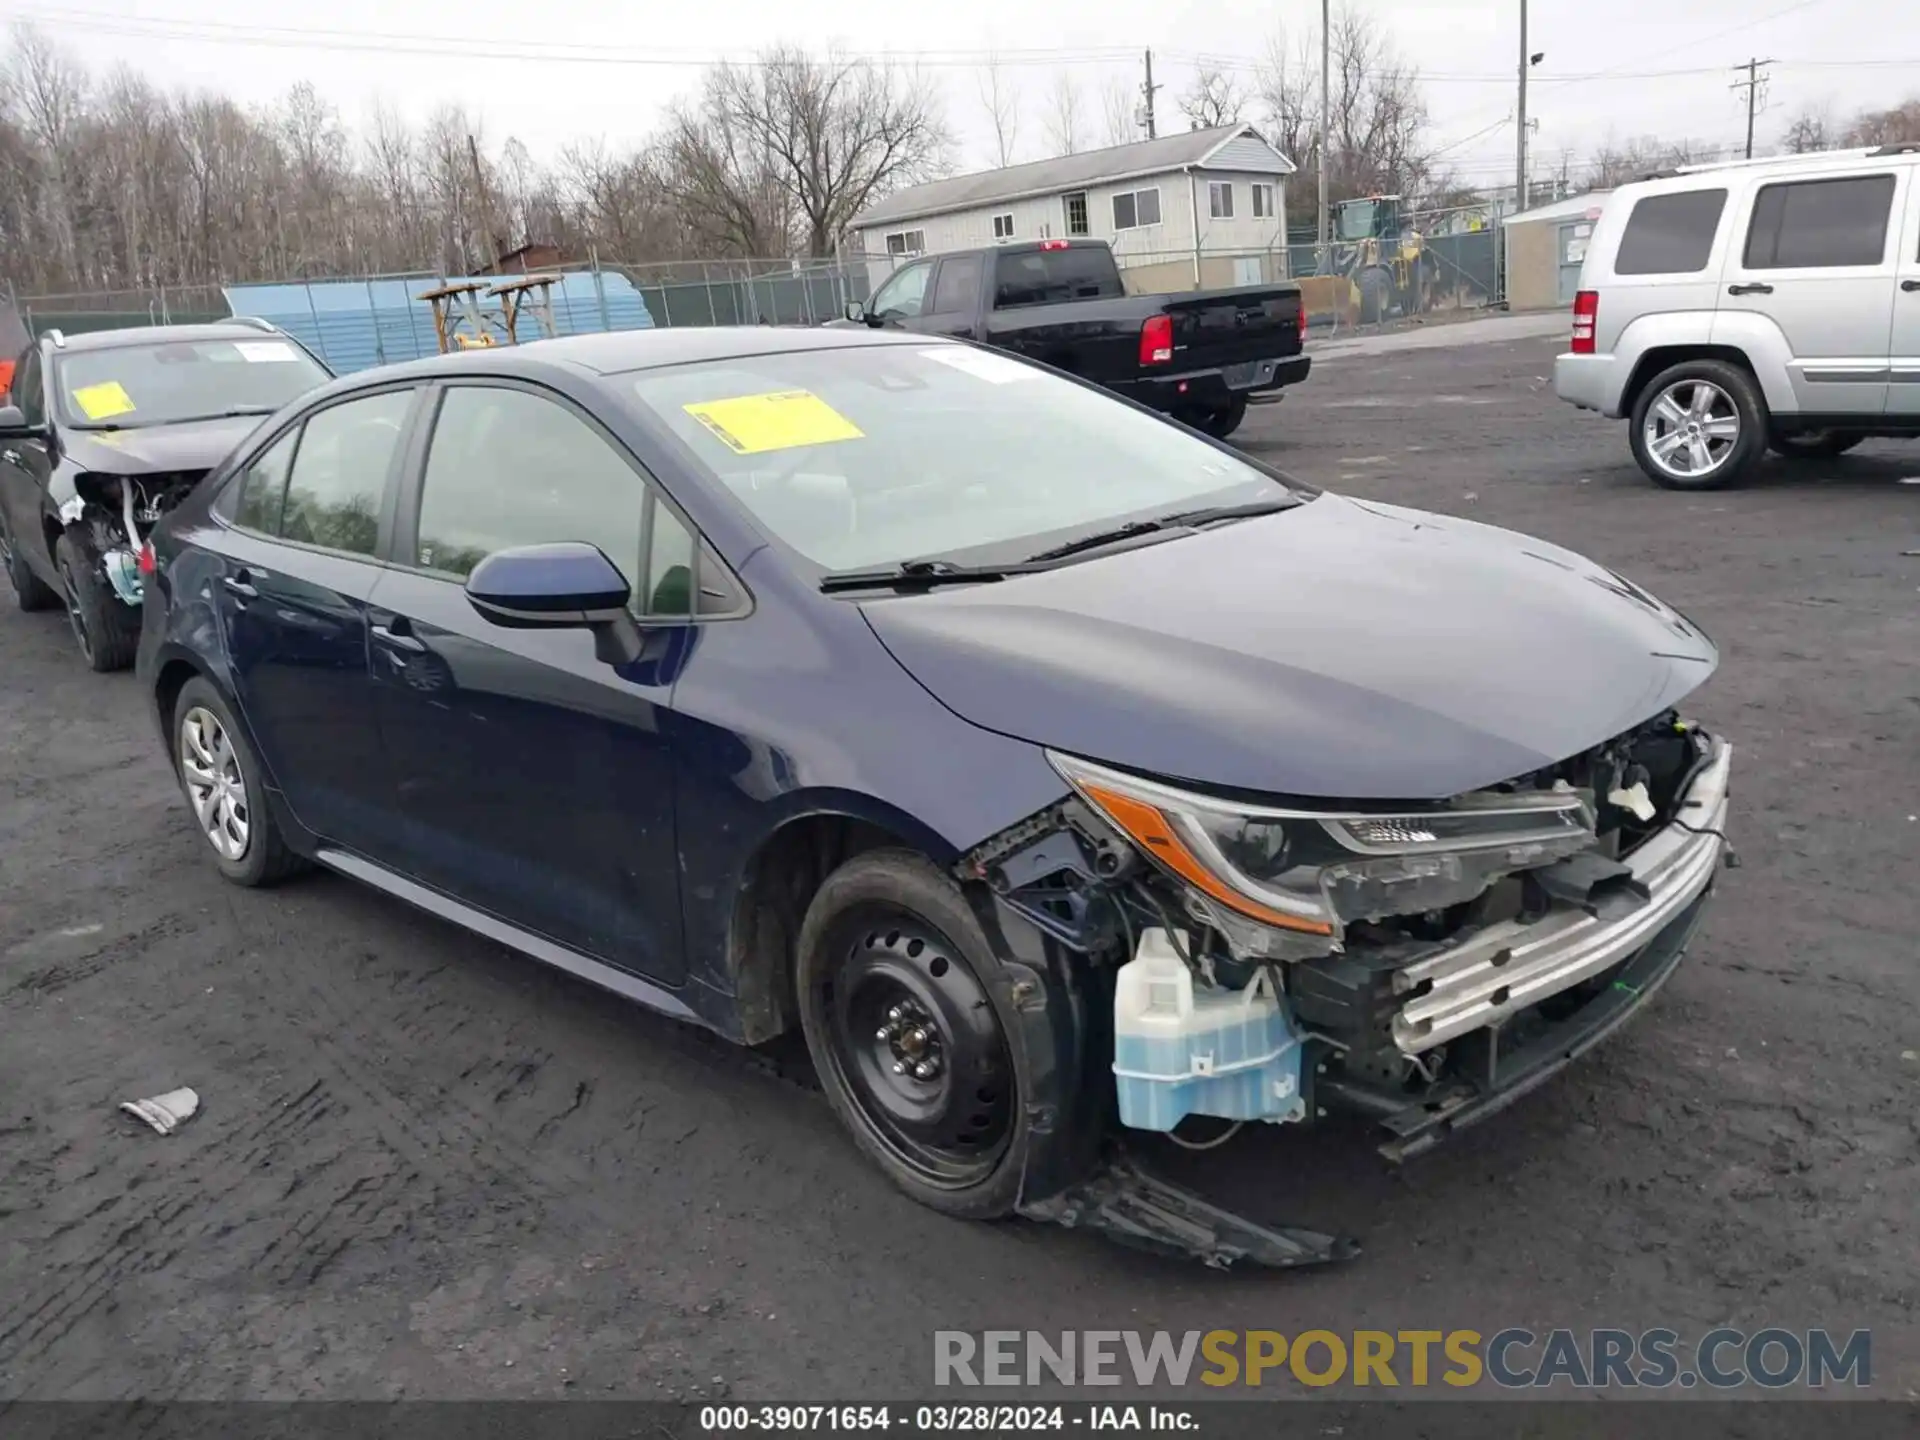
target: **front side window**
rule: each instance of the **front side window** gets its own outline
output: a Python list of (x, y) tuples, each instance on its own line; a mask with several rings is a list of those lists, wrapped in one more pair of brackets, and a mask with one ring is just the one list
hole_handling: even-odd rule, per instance
[(1744, 259), (1747, 270), (1876, 266), (1883, 260), (1895, 186), (1892, 174), (1770, 184), (1761, 188), (1754, 203)]
[[(1216, 219), (1227, 219), (1233, 217), (1233, 188), (1230, 182), (1209, 182), (1210, 217)], [(1255, 214), (1259, 213), (1256, 203)]]
[(1643, 197), (1635, 203), (1620, 241), (1614, 267), (1615, 275), (1690, 274), (1706, 269), (1728, 192), (1721, 187)]
[(403, 388), (329, 406), (306, 419), (294, 450), (276, 534), (286, 540), (357, 555), (373, 556), (378, 550), (379, 521), (388, 478), (398, 455), (414, 390)]
[(930, 262), (920, 262), (899, 271), (876, 292), (870, 303), (872, 314), (894, 318), (915, 318), (923, 311), (926, 290), (932, 267)]
[(1161, 223), (1160, 194), (1157, 188), (1116, 194), (1112, 200), (1113, 224), (1116, 231), (1153, 226)]
[(436, 421), (423, 479), (415, 560), (420, 567), (463, 578), (488, 554), (514, 547), (572, 541), (598, 545), (634, 588), (633, 608), (643, 616), (692, 614), (695, 540), (683, 521), (656, 497), (647, 481), (612, 443), (565, 404), (521, 389), (467, 384), (448, 390)]
[(977, 254), (947, 259), (941, 265), (935, 288), (933, 313), (945, 315), (958, 314), (971, 315), (977, 307), (980, 283), (981, 261)]
[(126, 429), (244, 415), (268, 415), (331, 378), (303, 349), (282, 337), (256, 333), (252, 338), (146, 342), (64, 353), (55, 360), (55, 405), (64, 421), (77, 428)]
[(297, 426), (284, 434), (250, 465), (237, 482), (239, 495), (232, 513), (235, 524), (266, 535), (277, 536), (281, 533), (281, 521), (288, 479), (300, 431)]
[(970, 563), (997, 563), (1029, 557), (1066, 534), (1140, 514), (1264, 500), (1286, 501), (1293, 492), (1266, 471), (1096, 390), (998, 353), (947, 343), (924, 346), (886, 344), (750, 356), (643, 371), (632, 381), (639, 400), (680, 440), (690, 464), (737, 497), (767, 532), (824, 570), (852, 569), (962, 552)]

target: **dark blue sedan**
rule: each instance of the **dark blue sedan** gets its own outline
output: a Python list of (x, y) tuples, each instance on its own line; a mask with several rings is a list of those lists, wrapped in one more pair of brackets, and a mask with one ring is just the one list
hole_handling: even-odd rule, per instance
[(1202, 1144), (1245, 1122), (1302, 1123), (1339, 1109), (1374, 1119), (1396, 1159), (1508, 1104), (1623, 1021), (1677, 965), (1722, 860), (1730, 749), (1675, 708), (1715, 670), (1717, 651), (1682, 614), (1581, 556), (1485, 526), (1314, 492), (1210, 439), (1059, 373), (964, 344), (893, 333), (754, 328), (597, 335), (439, 358), (335, 381), (270, 419), (152, 535), (139, 666), (199, 833), (230, 880), (257, 886), (318, 862), (640, 1002), (751, 1045), (802, 1029), (828, 1098), (866, 1153), (918, 1200), (970, 1218), (1023, 1211), (1210, 1258), (1299, 1262), (1347, 1252), (1334, 1237), (1242, 1220), (1147, 1175), (1123, 1139), (1154, 1131)]

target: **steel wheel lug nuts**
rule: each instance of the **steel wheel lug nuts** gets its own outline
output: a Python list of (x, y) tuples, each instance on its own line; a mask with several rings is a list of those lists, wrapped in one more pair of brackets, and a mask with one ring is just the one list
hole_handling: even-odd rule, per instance
[(883, 1026), (876, 1032), (876, 1039), (884, 1041), (888, 1039), (892, 1033), (889, 1027)]
[(897, 1075), (904, 1075), (906, 1068), (904, 1062), (897, 1061), (892, 1064), (892, 1072)]
[(915, 1077), (924, 1080), (932, 1078), (935, 1069), (929, 1062), (923, 1062), (915, 1068)]

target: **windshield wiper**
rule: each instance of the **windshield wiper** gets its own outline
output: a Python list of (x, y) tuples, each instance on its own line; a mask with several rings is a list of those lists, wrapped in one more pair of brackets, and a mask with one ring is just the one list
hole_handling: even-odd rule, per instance
[(1199, 528), (1238, 519), (1252, 518), (1295, 508), (1301, 501), (1289, 498), (1199, 508), (1146, 519), (1132, 521), (1070, 541), (1028, 557), (1028, 563), (1044, 562), (1068, 558), (1141, 536)]
[(218, 412), (177, 418), (164, 423), (179, 424), (192, 423), (221, 418), (234, 418), (250, 416), (263, 416), (275, 413), (281, 407), (270, 405), (242, 405), (228, 408)]
[(821, 577), (818, 588), (824, 593), (877, 588), (918, 588), (949, 584), (989, 582), (1028, 572), (1035, 567), (1023, 564), (1011, 566), (966, 566), (939, 559), (920, 559), (882, 568), (831, 572)]

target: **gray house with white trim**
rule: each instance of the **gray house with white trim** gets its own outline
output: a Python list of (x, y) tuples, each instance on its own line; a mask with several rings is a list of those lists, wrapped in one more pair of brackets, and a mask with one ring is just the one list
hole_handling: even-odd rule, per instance
[(1285, 179), (1296, 167), (1246, 124), (1193, 131), (930, 182), (898, 192), (858, 215), (849, 230), (869, 263), (875, 284), (906, 256), (1042, 239), (1089, 237), (1109, 241), (1135, 292), (1166, 291), (1283, 279), (1286, 241)]

